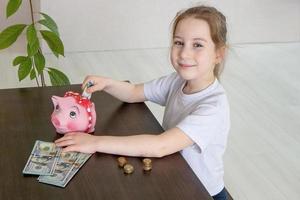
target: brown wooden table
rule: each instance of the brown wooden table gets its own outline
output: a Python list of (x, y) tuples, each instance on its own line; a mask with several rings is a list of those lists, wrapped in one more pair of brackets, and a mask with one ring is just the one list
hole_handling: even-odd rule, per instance
[[(36, 140), (53, 141), (57, 136), (50, 119), (53, 108), (51, 97), (53, 95), (63, 96), (66, 91), (70, 90), (80, 92), (80, 85), (62, 87), (29, 88), (0, 90), (0, 169), (0, 199), (7, 200), (20, 199), (41, 200), (54, 199), (89, 200), (94, 199), (121, 200), (125, 199), (132, 200), (169, 200), (212, 199), (202, 184), (179, 153), (171, 155), (158, 159), (153, 159), (153, 170), (149, 173), (143, 173), (141, 158), (129, 157), (128, 161), (135, 167), (134, 173), (126, 176), (118, 166), (116, 160), (118, 156), (99, 153), (94, 154), (77, 173), (65, 188), (61, 188), (45, 184), (39, 183), (36, 176), (23, 176), (22, 171)], [(103, 92), (94, 93), (91, 99), (95, 102), (97, 115), (96, 135), (104, 134), (109, 135), (129, 135), (142, 133), (155, 134), (162, 132), (162, 128), (144, 103), (126, 104)]]

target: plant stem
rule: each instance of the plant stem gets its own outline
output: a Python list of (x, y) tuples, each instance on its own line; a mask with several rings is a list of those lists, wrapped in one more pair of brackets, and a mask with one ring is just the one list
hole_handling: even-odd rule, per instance
[(43, 70), (40, 75), (41, 77), (41, 82), (43, 87), (45, 87), (46, 86), (44, 76)]
[[(33, 12), (32, 0), (29, 0), (30, 5), (31, 15), (32, 24), (34, 25), (35, 23), (34, 19)], [(43, 70), (40, 75), (41, 77), (41, 83), (42, 87), (46, 86), (44, 77)], [(36, 81), (39, 88), (38, 77), (36, 77)], [(39, 50), (42, 54), (41, 48), (39, 48)]]
[(32, 23), (34, 24), (33, 10), (32, 1), (33, 0), (29, 0), (30, 4), (31, 14)]
[(38, 87), (40, 87), (39, 82), (38, 84), (38, 79), (36, 77), (35, 79)]
[[(38, 87), (40, 87), (37, 76), (35, 79)], [(33, 70), (35, 70), (34, 68)], [(37, 73), (36, 72), (36, 74), (37, 74)]]

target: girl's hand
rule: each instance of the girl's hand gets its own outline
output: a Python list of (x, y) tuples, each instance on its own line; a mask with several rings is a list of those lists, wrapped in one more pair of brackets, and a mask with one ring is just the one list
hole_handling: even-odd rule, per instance
[(63, 150), (63, 152), (67, 152), (72, 151), (86, 153), (94, 153), (96, 152), (97, 142), (97, 137), (86, 133), (74, 132), (73, 132), (65, 134), (62, 138), (56, 140), (55, 143), (58, 147), (65, 147)]
[(106, 88), (109, 84), (110, 80), (111, 79), (99, 76), (94, 76), (91, 75), (87, 76), (84, 80), (82, 85), (82, 89), (84, 89), (87, 83), (90, 81), (93, 83), (93, 86), (90, 87), (85, 91), (91, 94), (96, 91), (100, 91), (105, 89), (105, 86)]

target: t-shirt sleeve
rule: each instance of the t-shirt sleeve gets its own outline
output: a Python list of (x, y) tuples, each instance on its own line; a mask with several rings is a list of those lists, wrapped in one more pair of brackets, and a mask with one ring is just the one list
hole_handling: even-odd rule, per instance
[(213, 141), (217, 134), (220, 129), (219, 129), (222, 122), (222, 119), (219, 112), (218, 111), (217, 107), (213, 106), (202, 106), (186, 117), (176, 126), (180, 129), (198, 145), (202, 151)]
[(155, 79), (144, 84), (144, 94), (146, 98), (146, 100), (148, 100), (161, 105), (165, 107), (166, 103), (171, 86), (173, 82), (176, 77), (176, 73), (172, 73), (172, 74)]

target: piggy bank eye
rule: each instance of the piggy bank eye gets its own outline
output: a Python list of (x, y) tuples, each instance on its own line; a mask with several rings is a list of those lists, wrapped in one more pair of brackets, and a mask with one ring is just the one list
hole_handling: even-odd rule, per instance
[(70, 115), (71, 118), (76, 118), (76, 112), (72, 111), (71, 111), (69, 115)]
[(60, 108), (58, 104), (55, 106), (55, 110), (59, 110), (59, 108)]

